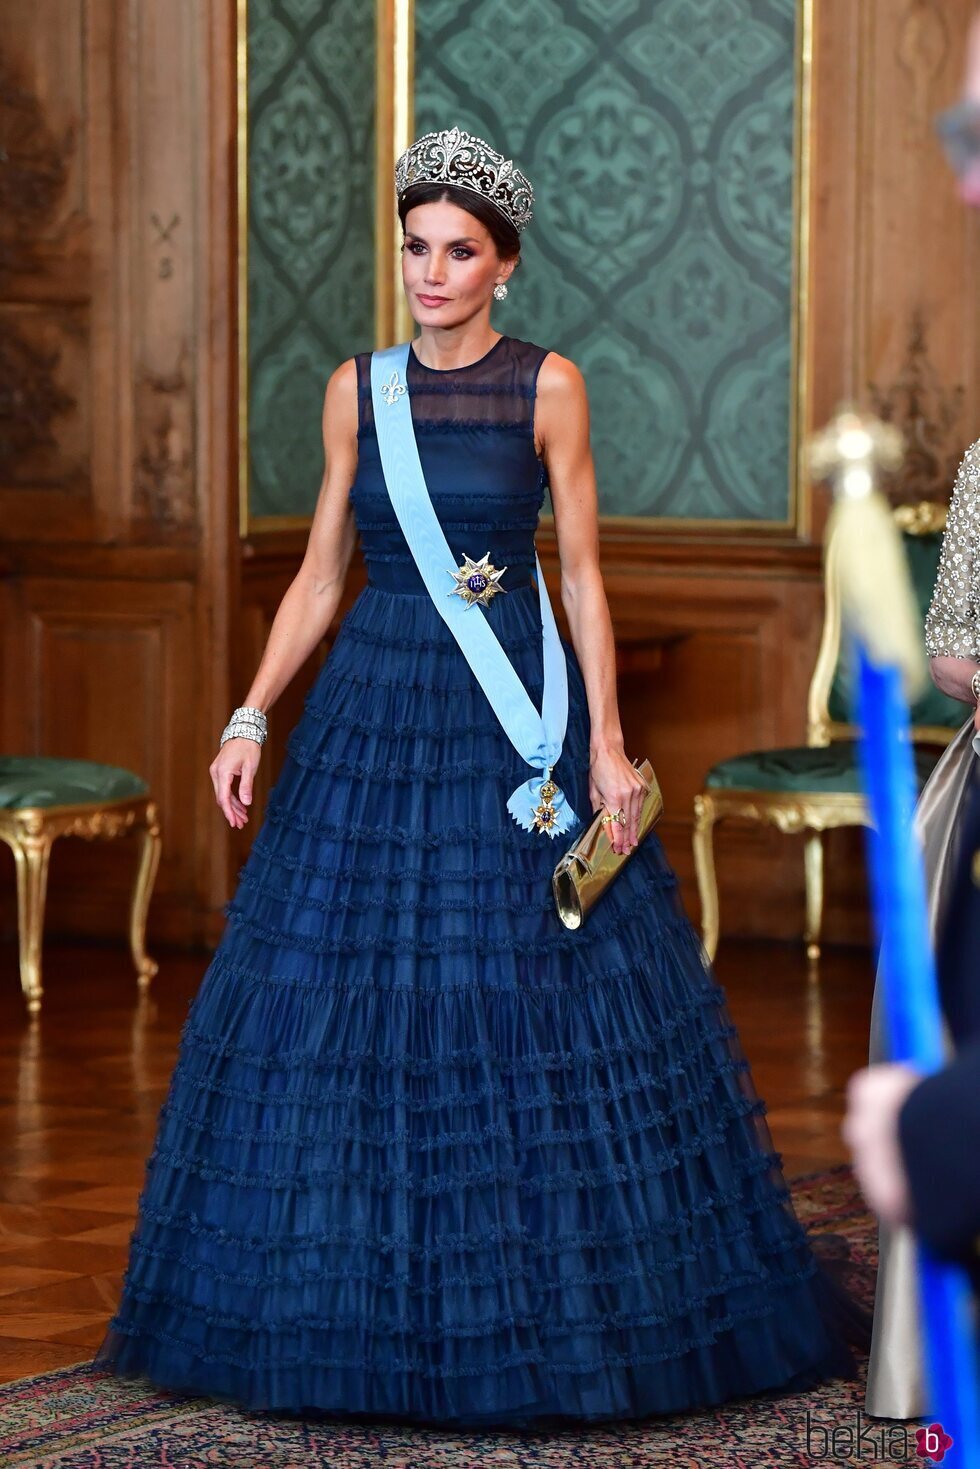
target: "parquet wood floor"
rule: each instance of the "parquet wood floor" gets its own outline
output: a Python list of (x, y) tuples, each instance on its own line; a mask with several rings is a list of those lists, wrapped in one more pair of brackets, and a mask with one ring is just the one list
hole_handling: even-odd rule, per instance
[[(0, 947), (0, 1380), (6, 1381), (89, 1358), (99, 1344), (118, 1295), (138, 1193), (187, 1008), (207, 965), (207, 955), (165, 954), (150, 996), (138, 996), (125, 951), (53, 944), (46, 945), (44, 1012), (31, 1024), (22, 1006), (13, 944)], [(808, 979), (805, 960), (796, 946), (731, 944), (721, 950), (718, 969), (760, 1093), (767, 1099), (772, 1133), (789, 1173), (822, 1169), (845, 1160), (839, 1129), (845, 1080), (865, 1060), (873, 973), (865, 951), (830, 951), (823, 961), (818, 982)]]

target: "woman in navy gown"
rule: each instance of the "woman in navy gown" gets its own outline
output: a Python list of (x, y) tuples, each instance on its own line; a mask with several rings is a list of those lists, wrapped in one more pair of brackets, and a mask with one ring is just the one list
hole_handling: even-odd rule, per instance
[[(527, 772), (427, 591), (394, 515), (381, 471), (366, 352), (340, 366), (328, 383), (323, 417), (326, 470), (303, 565), (283, 600), (245, 706), (210, 770), (219, 803), (233, 827), (246, 823), (266, 711), (331, 625), (358, 532), (369, 575), (310, 691), (232, 902), (224, 934), (190, 1010), (148, 1170), (121, 1301), (98, 1358), (104, 1366), (183, 1391), (228, 1397), (252, 1409), (368, 1415), (464, 1426), (528, 1426), (674, 1412), (771, 1389), (797, 1389), (854, 1368), (832, 1319), (828, 1288), (793, 1211), (737, 1038), (656, 834), (643, 841), (581, 929), (563, 929), (550, 894), (551, 869), (571, 840), (519, 827), (504, 802)], [(453, 131), (413, 145), (399, 192), (405, 292), (419, 327), (405, 375), (428, 492), (458, 563), (484, 555), (505, 572), (482, 610), (537, 706), (542, 694), (542, 625), (533, 575), (535, 531), (546, 484), (551, 486), (567, 618), (568, 725), (554, 778), (583, 820), (605, 805), (618, 849), (633, 848), (643, 787), (624, 750), (616, 700), (613, 634), (598, 565), (597, 507), (583, 378), (571, 362), (544, 347), (494, 332), (489, 310), (515, 269), (531, 199), (491, 147)]]

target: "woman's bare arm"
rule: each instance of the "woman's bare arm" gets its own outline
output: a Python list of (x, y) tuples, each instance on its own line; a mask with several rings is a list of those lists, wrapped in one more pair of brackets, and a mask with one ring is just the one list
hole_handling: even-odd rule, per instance
[(597, 490), (589, 437), (589, 412), (585, 383), (577, 366), (552, 351), (544, 360), (538, 374), (535, 415), (536, 433), (548, 472), (561, 566), (561, 597), (586, 687), (590, 718), (590, 797), (594, 810), (604, 804), (612, 813), (622, 806), (627, 816), (627, 826), (611, 825), (613, 843), (617, 851), (627, 850), (637, 842), (639, 813), (646, 787), (640, 774), (626, 757), (617, 699), (614, 633), (600, 569)]
[[(279, 604), (257, 672), (242, 704), (268, 711), (322, 639), (335, 616), (356, 541), (356, 525), (348, 494), (357, 469), (357, 386), (355, 362), (351, 358), (336, 369), (327, 383), (322, 418), (325, 467), (303, 562)], [(209, 769), (217, 801), (231, 826), (238, 828), (247, 823), (255, 771), (259, 763), (260, 747), (248, 739), (231, 739), (222, 747)]]
[(975, 701), (971, 686), (972, 677), (980, 668), (980, 662), (960, 657), (941, 655), (929, 658), (930, 673), (933, 681), (941, 691), (951, 697), (967, 704), (974, 705)]

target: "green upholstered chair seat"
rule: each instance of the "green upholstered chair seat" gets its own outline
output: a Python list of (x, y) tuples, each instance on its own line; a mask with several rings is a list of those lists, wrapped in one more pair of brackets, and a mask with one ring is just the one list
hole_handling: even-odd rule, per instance
[(98, 804), (148, 795), (148, 786), (144, 780), (124, 768), (87, 761), (35, 756), (0, 756), (0, 810), (16, 810), (26, 808)]
[[(718, 763), (708, 773), (704, 785), (709, 790), (746, 790), (779, 793), (860, 794), (862, 789), (857, 742), (841, 741), (826, 747), (799, 747), (750, 752)], [(920, 790), (937, 762), (940, 752), (932, 749), (915, 748), (914, 754), (918, 786)]]
[[(922, 626), (928, 612), (937, 575), (943, 536), (941, 530), (924, 534), (902, 533), (902, 543)], [(965, 715), (963, 704), (944, 693), (928, 679), (922, 693), (910, 709), (911, 724), (921, 726), (938, 726), (956, 730), (962, 725)], [(828, 710), (831, 720), (845, 724), (851, 721), (856, 703), (856, 665), (846, 642), (840, 652), (832, 686), (828, 696)]]

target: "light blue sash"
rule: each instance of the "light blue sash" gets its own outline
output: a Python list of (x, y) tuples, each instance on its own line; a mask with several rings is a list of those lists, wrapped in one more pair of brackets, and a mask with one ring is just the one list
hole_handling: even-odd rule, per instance
[[(480, 607), (466, 604), (446, 582), (458, 569), (430, 498), (416, 443), (406, 382), (409, 342), (372, 353), (371, 372), (372, 400), (382, 469), (395, 514), (434, 605), (451, 630), (507, 736), (524, 761), (544, 772), (519, 786), (508, 799), (507, 808), (514, 820), (527, 830), (546, 830), (550, 837), (570, 830), (580, 821), (562, 792), (556, 788), (549, 802), (541, 792), (561, 754), (567, 721), (568, 698), (566, 662), (537, 552), (535, 558), (543, 637), (543, 695), (540, 715)], [(544, 828), (538, 823), (543, 801), (555, 814)]]

